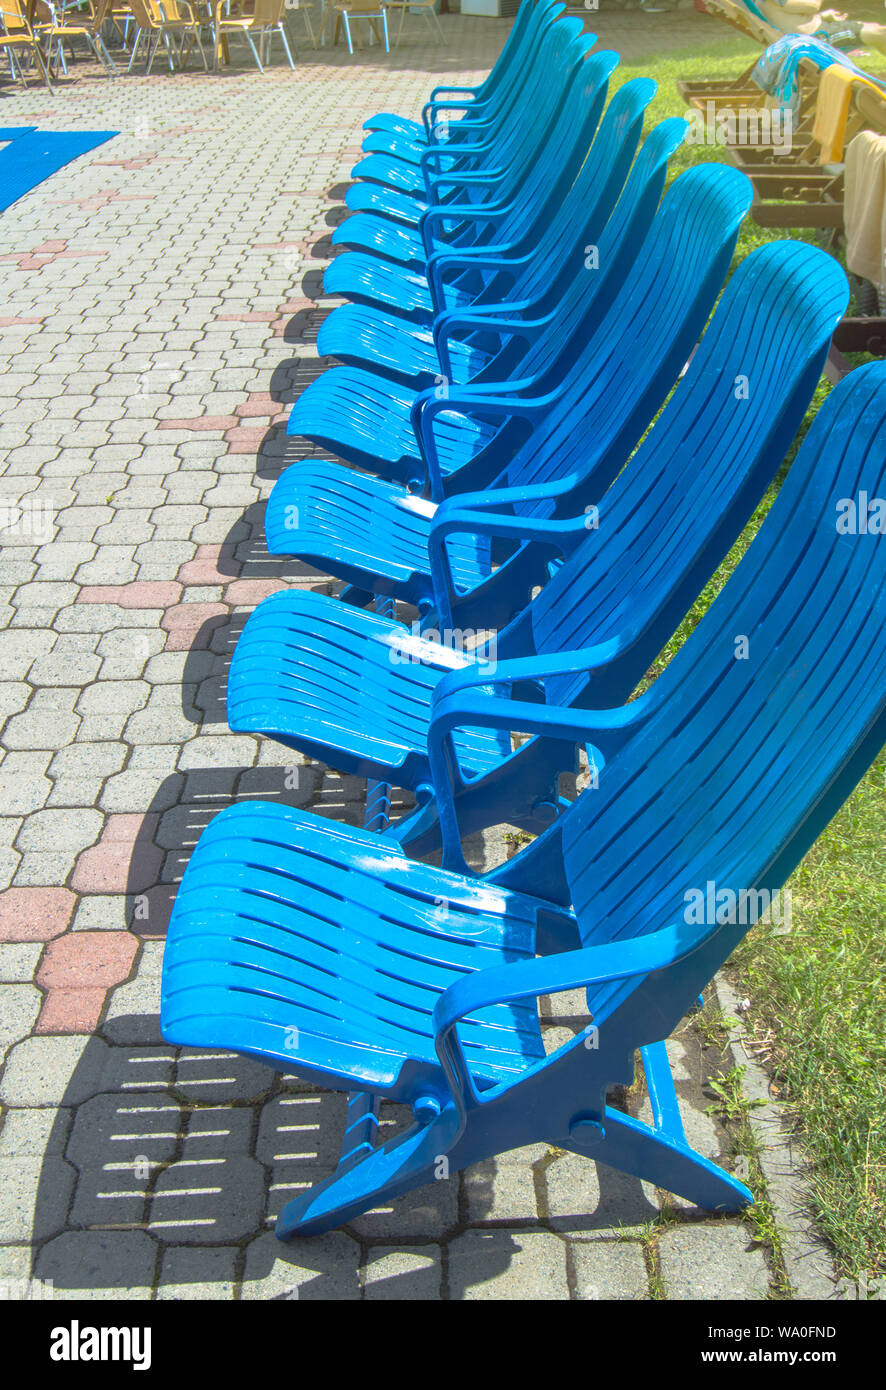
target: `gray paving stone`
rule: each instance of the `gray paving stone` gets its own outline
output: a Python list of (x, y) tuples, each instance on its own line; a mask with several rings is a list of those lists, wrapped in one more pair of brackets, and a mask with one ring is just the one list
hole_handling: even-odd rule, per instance
[(66, 853), (74, 857), (80, 851), (96, 842), (101, 832), (104, 820), (101, 812), (80, 807), (76, 810), (55, 809), (36, 812), (26, 822), (16, 842), (16, 848), (23, 851), (48, 851), (59, 845), (64, 845)]
[(639, 1181), (601, 1164), (597, 1164), (578, 1155), (563, 1153), (544, 1168), (545, 1203), (551, 1226), (557, 1230), (579, 1234), (603, 1230), (617, 1231), (635, 1229), (655, 1218), (659, 1211), (647, 1198)]
[(28, 1036), (38, 1016), (42, 1002), (42, 995), (36, 987), (29, 983), (2, 983), (0, 987), (0, 1056), (4, 1055), (10, 1047)]
[(174, 1247), (164, 1252), (157, 1298), (162, 1301), (192, 1301), (231, 1300), (234, 1294), (236, 1265), (239, 1254), (237, 1247)]
[(58, 1157), (20, 1157), (0, 1158), (0, 1243), (36, 1242), (55, 1235), (63, 1229), (75, 1175), (73, 1168)]
[(53, 1295), (55, 1299), (142, 1300), (150, 1297), (158, 1260), (157, 1244), (143, 1231), (69, 1231), (46, 1243), (35, 1261), (35, 1274), (40, 1278), (53, 1281)]
[(34, 1035), (11, 1048), (0, 1084), (0, 1101), (11, 1106), (79, 1105), (95, 1095), (120, 1089), (130, 1091), (162, 1088), (165, 1084), (165, 1076), (156, 1077), (154, 1071), (159, 1064), (153, 1054), (141, 1058), (138, 1051), (120, 1047), (110, 1048), (102, 1039), (79, 1036)]
[(260, 1228), (265, 1202), (265, 1173), (261, 1165), (249, 1157), (227, 1156), (189, 1158), (186, 1144), (184, 1155), (161, 1173), (155, 1184), (148, 1229), (168, 1242), (206, 1244), (237, 1240), (253, 1234)]
[(359, 1271), (360, 1246), (344, 1232), (334, 1232), (322, 1236), (282, 1243), (271, 1233), (260, 1236), (248, 1246), (241, 1296), (244, 1300), (279, 1300), (308, 1301), (319, 1300), (352, 1301), (360, 1298)]
[(440, 1246), (424, 1246), (404, 1249), (393, 1246), (371, 1247), (363, 1274), (365, 1299), (372, 1301), (432, 1301), (441, 1298), (442, 1275)]
[(0, 945), (0, 981), (8, 983), (31, 982), (45, 943), (39, 942), (20, 942)]
[(0, 1132), (0, 1157), (25, 1157), (62, 1156), (72, 1120), (72, 1111), (53, 1107), (11, 1109), (6, 1112)]
[(496, 1229), (491, 1231), (469, 1230), (454, 1238), (449, 1245), (449, 1288), (451, 1299), (480, 1300), (565, 1300), (569, 1298), (565, 1242), (550, 1232)]
[(570, 1258), (573, 1266), (574, 1294), (577, 1299), (586, 1301), (609, 1300), (645, 1300), (649, 1298), (648, 1279), (643, 1251), (640, 1243), (608, 1239), (578, 1240), (570, 1242)]
[(769, 1277), (765, 1257), (761, 1248), (753, 1244), (749, 1229), (740, 1223), (718, 1224), (681, 1224), (664, 1232), (659, 1241), (661, 1271), (668, 1298), (687, 1300), (758, 1300), (767, 1298)]
[(535, 1165), (544, 1160), (548, 1151), (543, 1144), (510, 1152), (472, 1166), (464, 1171), (462, 1178), (468, 1223), (502, 1222), (513, 1224), (520, 1222), (535, 1222), (538, 1217)]

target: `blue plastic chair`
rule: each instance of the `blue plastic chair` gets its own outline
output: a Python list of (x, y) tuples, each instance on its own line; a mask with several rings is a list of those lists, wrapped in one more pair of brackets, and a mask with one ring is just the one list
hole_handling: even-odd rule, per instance
[[(443, 208), (428, 212), (418, 228), (404, 226), (376, 213), (355, 213), (333, 231), (332, 243), (371, 252), (408, 270), (426, 274), (429, 258), (436, 260), (448, 253), (468, 259), (464, 263), (471, 266), (479, 253), (485, 262), (491, 255), (509, 259), (537, 249), (539, 236), (546, 238), (551, 220), (562, 213), (569, 187), (582, 178), (587, 189), (594, 186), (585, 168), (591, 157), (596, 165), (606, 158), (606, 144), (616, 136), (629, 137), (614, 127), (624, 106), (614, 97), (602, 127), (597, 128), (605, 101), (608, 79), (619, 60), (613, 51), (591, 55), (578, 70), (555, 127), (545, 147), (545, 161), (538, 161), (529, 174), (518, 198), (502, 215), (443, 216)], [(629, 87), (647, 94), (644, 106), (653, 98), (657, 86), (649, 79), (636, 79)], [(642, 119), (634, 145), (639, 141)]]
[[(415, 225), (429, 205), (458, 198), (472, 204), (515, 195), (529, 168), (544, 157), (546, 137), (556, 121), (571, 77), (596, 40), (594, 35), (584, 34), (581, 19), (564, 18), (546, 27), (541, 35), (523, 86), (502, 119), (469, 142), (460, 141), (456, 158), (449, 146), (434, 146), (421, 153), (419, 165), (390, 155), (373, 153), (364, 156), (352, 170), (352, 176), (377, 187), (377, 197), (369, 203), (372, 210)], [(352, 200), (346, 197), (346, 204), (354, 210)]]
[[(364, 122), (364, 128), (374, 135), (388, 135), (394, 144), (382, 147), (386, 152), (422, 150), (435, 143), (457, 143), (466, 138), (479, 126), (487, 128), (517, 99), (532, 61), (543, 29), (563, 13), (566, 7), (560, 0), (523, 0), (505, 44), (496, 63), (479, 87), (436, 87), (423, 110), (421, 122), (392, 113), (380, 113)], [(437, 120), (438, 113), (457, 110), (466, 113), (458, 122), (448, 123), (445, 135)], [(457, 100), (445, 100), (447, 94)]]
[[(463, 145), (471, 145), (502, 130), (507, 120), (518, 110), (533, 76), (538, 60), (538, 51), (543, 34), (563, 12), (564, 7), (557, 3), (536, 6), (523, 42), (509, 75), (503, 78), (498, 95), (482, 100), (442, 100), (442, 89), (437, 89), (423, 111), (421, 126), (416, 122), (411, 130), (379, 127), (375, 118), (363, 127), (370, 129), (363, 141), (364, 152), (382, 154), (419, 166), (429, 148), (458, 158)], [(450, 112), (463, 112), (459, 119), (452, 122)], [(522, 17), (518, 15), (512, 34), (519, 28)]]
[[(428, 207), (418, 228), (405, 228), (373, 213), (356, 214), (337, 229), (336, 239), (354, 238), (371, 249), (344, 252), (331, 263), (324, 274), (324, 292), (358, 302), (383, 305), (400, 317), (419, 323), (430, 323), (436, 311), (485, 300), (500, 300), (511, 281), (525, 268), (524, 256), (536, 252), (586, 158), (605, 103), (608, 78), (619, 60), (614, 52), (601, 52), (572, 67), (556, 116), (542, 132), (540, 153), (515, 156), (513, 189), (504, 189), (501, 197), (479, 204), (462, 201)], [(556, 74), (551, 75), (552, 88), (556, 87)]]
[[(233, 730), (263, 733), (333, 767), (415, 789), (421, 809), (393, 833), (423, 852), (436, 844), (437, 789), (431, 773), (429, 740), (435, 691), (456, 683), (471, 696), (475, 688), (520, 680), (559, 706), (621, 704), (647, 670), (738, 535), (774, 474), (818, 383), (831, 336), (849, 298), (845, 276), (831, 256), (801, 243), (781, 242), (759, 249), (736, 271), (684, 377), (633, 459), (601, 497), (589, 531), (585, 514), (565, 520), (491, 510), (492, 495), (450, 500), (439, 511), (431, 533), (431, 559), (437, 606), (420, 636), (395, 620), (349, 607), (334, 598), (294, 590), (271, 595), (251, 614), (235, 650), (228, 681), (228, 719)], [(495, 728), (459, 727), (459, 791), (463, 822), (473, 828), (500, 820), (536, 831), (562, 809), (557, 790), (560, 773), (574, 771), (574, 749), (554, 740), (537, 739), (512, 754), (506, 700), (500, 700), (503, 718)], [(457, 602), (447, 550), (448, 537), (470, 533), (534, 541), (534, 569), (522, 551), (493, 573), (482, 593), (493, 616), (485, 621), (479, 595)], [(452, 634), (491, 627), (516, 605), (521, 610), (491, 645), (466, 653)], [(530, 599), (533, 584), (544, 581), (543, 564), (557, 551), (567, 558), (538, 595)]]
[[(204, 831), (179, 888), (165, 949), (161, 1011), (163, 1034), (170, 1044), (233, 1049), (352, 1096), (338, 1171), (288, 1204), (277, 1221), (277, 1236), (318, 1234), (431, 1181), (445, 1155), (448, 1172), (538, 1141), (602, 1162), (706, 1208), (735, 1212), (753, 1198), (737, 1178), (692, 1150), (685, 1136), (663, 1043), (745, 934), (765, 895), (777, 892), (886, 742), (886, 547), (878, 534), (837, 530), (841, 499), (886, 496), (886, 367), (878, 362), (851, 373), (826, 400), (761, 530), (715, 603), (651, 688), (628, 706), (587, 710), (439, 689), (432, 749), (435, 778), (445, 788), (455, 727), (488, 723), (595, 747), (601, 776), (552, 827), (506, 864), (480, 877), (410, 861), (392, 840), (273, 803), (245, 803), (224, 811)], [(545, 1056), (536, 1001), (541, 995), (586, 988), (589, 1028)], [(710, 882), (745, 898), (745, 920), (697, 924), (686, 901)], [(654, 1114), (649, 1127), (606, 1102), (608, 1087), (630, 1083), (640, 1047)], [(411, 1104), (415, 1120), (402, 1133), (375, 1148), (378, 1100), (383, 1097)], [(449, 861), (462, 859), (452, 801), (444, 817)], [(747, 636), (749, 659), (736, 660), (736, 634)]]
[[(494, 364), (510, 371), (505, 382), (490, 381), (491, 363), (471, 385), (412, 392), (357, 367), (334, 368), (319, 377), (293, 406), (286, 430), (306, 435), (349, 460), (438, 501), (446, 495), (498, 485), (541, 486), (571, 471), (580, 429), (593, 439), (573, 488), (585, 480), (588, 468), (607, 455), (618, 468), (653, 416), (694, 346), (722, 285), (751, 196), (749, 181), (727, 166), (707, 165), (688, 170), (669, 190), (651, 226), (648, 222), (656, 189), (639, 176), (627, 202), (625, 219), (614, 217), (600, 235), (600, 269), (586, 270), (582, 238), (571, 246), (572, 277), (568, 295), (540, 321), (522, 354), (505, 349)], [(265, 521), (269, 547), (306, 555), (329, 549), (334, 573), (339, 559), (350, 559), (347, 577), (353, 583), (386, 592), (384, 582), (365, 585), (361, 574), (376, 571), (375, 554), (386, 555), (400, 571), (389, 591), (421, 603), (428, 599), (427, 561), (403, 575), (403, 533), (409, 554), (434, 513), (335, 464), (293, 465), (277, 483)], [(488, 572), (488, 555), (475, 547), (464, 556), (472, 572), (461, 581), (475, 583)], [(356, 534), (362, 538), (362, 566), (355, 551)], [(654, 354), (643, 349), (647, 341), (657, 344)], [(616, 435), (617, 455), (609, 454)]]
[[(539, 244), (519, 257), (509, 257), (510, 279), (479, 295), (476, 305), (438, 315), (433, 326), (416, 324), (372, 305), (340, 304), (324, 321), (318, 333), (318, 352), (350, 364), (364, 366), (415, 389), (448, 380), (457, 384), (479, 379), (484, 371), (492, 380), (506, 378), (511, 362), (542, 335), (562, 343), (553, 328), (559, 315), (569, 313), (570, 299), (595, 295), (609, 272), (616, 248), (645, 232), (659, 199), (669, 158), (685, 134), (686, 122), (672, 117), (651, 131), (619, 197), (640, 134), (644, 110), (657, 89), (650, 79), (635, 79), (623, 85), (609, 103), (584, 164), (541, 234)], [(586, 262), (591, 248), (599, 247), (599, 269), (589, 277)], [(607, 226), (616, 197), (618, 204), (611, 226)], [(504, 358), (500, 356), (507, 341), (511, 343)]]

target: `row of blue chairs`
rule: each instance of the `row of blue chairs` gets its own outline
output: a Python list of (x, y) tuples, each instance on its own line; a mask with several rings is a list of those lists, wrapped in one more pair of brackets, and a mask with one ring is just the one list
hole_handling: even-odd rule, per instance
[[(414, 791), (416, 808), (379, 833), (268, 802), (241, 803), (219, 814), (201, 836), (177, 895), (163, 966), (162, 1030), (171, 1043), (236, 1049), (350, 1097), (339, 1169), (288, 1204), (276, 1223), (280, 1238), (326, 1230), (446, 1172), (538, 1140), (602, 1161), (711, 1209), (735, 1211), (753, 1199), (742, 1183), (688, 1146), (663, 1042), (877, 756), (886, 735), (886, 539), (845, 517), (886, 494), (886, 364), (857, 369), (824, 402), (751, 545), (694, 631), (642, 695), (635, 690), (760, 505), (806, 413), (848, 295), (843, 271), (819, 248), (785, 240), (755, 250), (728, 276), (751, 185), (727, 165), (695, 166), (664, 188), (684, 122), (668, 119), (640, 138), (654, 83), (640, 78), (607, 93), (617, 63), (554, 0), (524, 0), (501, 58), (478, 89), (435, 89), (418, 123), (385, 113), (371, 120), (325, 288), (347, 299), (323, 324), (319, 350), (340, 360), (298, 398), (287, 426), (343, 460), (293, 463), (276, 482), (265, 516), (270, 551), (300, 557), (345, 583), (338, 597), (283, 590), (257, 606), (236, 647), (228, 684), (228, 721), (339, 769)], [(585, 988), (588, 1030), (546, 1056), (537, 1013), (541, 995)], [(502, 823), (531, 832), (529, 844), (504, 864), (478, 875), (465, 862), (463, 836)], [(631, 1080), (639, 1048), (653, 1106), (650, 1127), (606, 1103), (608, 1088)], [(697, 921), (685, 904), (712, 883), (757, 906), (748, 917)], [(380, 1100), (411, 1104), (414, 1122), (388, 1143), (376, 1144)], [(578, 772), (583, 750), (593, 775), (578, 797), (561, 795), (562, 775)], [(466, 632), (490, 634), (472, 648), (451, 639)]]

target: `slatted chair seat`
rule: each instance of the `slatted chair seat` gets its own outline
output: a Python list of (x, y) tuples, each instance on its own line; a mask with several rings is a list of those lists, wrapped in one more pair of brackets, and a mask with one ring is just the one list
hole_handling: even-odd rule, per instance
[[(164, 998), (166, 1032), (199, 1036), (198, 1046), (215, 1046), (221, 1038), (283, 1065), (295, 1058), (323, 1079), (332, 1065), (350, 1086), (373, 1084), (393, 1099), (411, 1101), (417, 1095), (446, 1085), (434, 1050), (433, 1007), (447, 987), (466, 973), (533, 957), (538, 906), (529, 896), (492, 889), (484, 896), (468, 878), (460, 889), (450, 874), (409, 861), (398, 847), (369, 832), (342, 828), (291, 808), (252, 802), (223, 812), (204, 833), (177, 898), (179, 948), (170, 951)], [(475, 1077), (481, 1087), (509, 1080), (544, 1055), (535, 1004), (490, 1007), (466, 1025), (463, 1036), (468, 1053), (476, 1056)], [(339, 907), (366, 886), (366, 901), (342, 919)]]

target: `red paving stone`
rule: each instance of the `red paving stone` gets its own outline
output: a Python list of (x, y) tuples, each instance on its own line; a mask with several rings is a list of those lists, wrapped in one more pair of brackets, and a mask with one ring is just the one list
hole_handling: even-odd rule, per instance
[(117, 814), (109, 817), (98, 843), (79, 855), (71, 881), (72, 886), (77, 892), (104, 894), (139, 893), (156, 884), (164, 854), (152, 841), (160, 818), (156, 813), (143, 814)]
[(137, 608), (141, 609), (166, 608), (178, 602), (182, 591), (182, 585), (174, 581), (136, 581), (129, 584), (118, 586), (84, 586), (79, 592), (76, 602), (100, 604), (112, 604), (125, 608)]
[(63, 887), (13, 887), (0, 893), (0, 942), (20, 942), (49, 940), (58, 936), (66, 930), (72, 918), (77, 899), (73, 892)]
[(207, 602), (203, 603), (185, 603), (169, 608), (161, 620), (161, 626), (168, 634), (165, 646), (165, 651), (198, 650), (207, 650), (213, 632), (228, 615), (228, 608), (223, 604)]
[(73, 931), (51, 942), (44, 952), (36, 977), (36, 982), (49, 991), (86, 988), (108, 989), (128, 978), (138, 945), (138, 940), (127, 931)]
[(244, 311), (242, 312), (221, 314), (216, 317), (215, 322), (271, 322), (278, 317), (278, 311)]
[(269, 419), (267, 424), (259, 426), (243, 426), (227, 429), (225, 433), (225, 439), (231, 447), (230, 452), (252, 453), (258, 451), (268, 432), (271, 423)]
[(225, 591), (225, 600), (232, 605), (243, 606), (256, 605), (269, 595), (290, 587), (282, 580), (269, 578), (252, 580), (239, 580), (229, 584)]
[[(175, 579), (184, 585), (196, 585), (203, 586), (231, 583), (238, 575), (232, 571), (239, 571), (239, 563), (234, 560), (233, 547), (224, 545), (200, 545), (195, 558), (181, 566)], [(218, 567), (225, 564), (227, 572)]]
[(193, 431), (223, 431), (236, 425), (238, 421), (236, 416), (204, 416), (188, 419), (166, 419), (157, 422), (158, 429), (169, 429)]
[(282, 408), (280, 400), (275, 400), (265, 391), (257, 391), (240, 406), (235, 406), (235, 413), (242, 418), (246, 416), (272, 416), (282, 413)]
[(14, 327), (40, 324), (44, 321), (42, 317), (0, 317), (0, 328)]
[(99, 987), (84, 987), (65, 989), (54, 989), (46, 997), (34, 1029), (35, 1034), (92, 1034), (96, 1031), (107, 994), (106, 989)]

